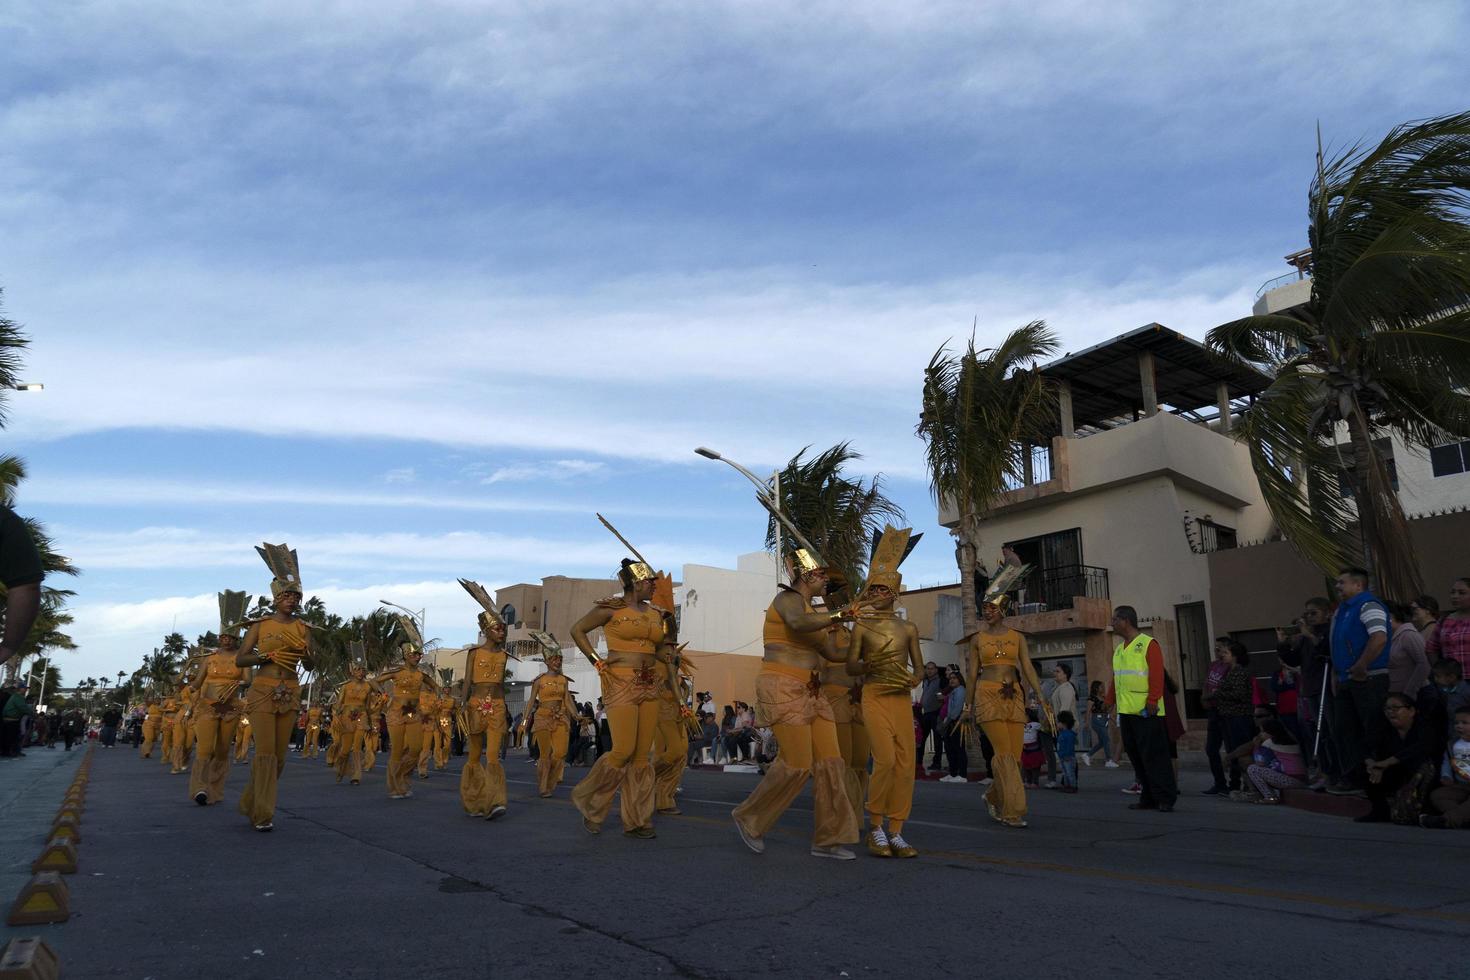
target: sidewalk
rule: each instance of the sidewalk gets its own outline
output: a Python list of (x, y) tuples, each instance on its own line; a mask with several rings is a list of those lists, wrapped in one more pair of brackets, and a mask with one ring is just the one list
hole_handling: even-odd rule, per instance
[[(60, 937), (69, 924), (11, 927), (4, 925), (4, 918), (20, 890), (31, 878), (30, 865), (39, 855), (48, 838), (57, 809), (86, 752), (85, 743), (68, 752), (59, 745), (55, 748), (30, 747), (23, 758), (0, 759), (0, 947), (15, 936), (41, 936), (59, 953), (61, 946)], [(84, 848), (87, 834), (87, 819), (84, 811), (81, 831)], [(126, 751), (120, 747), (109, 752)]]

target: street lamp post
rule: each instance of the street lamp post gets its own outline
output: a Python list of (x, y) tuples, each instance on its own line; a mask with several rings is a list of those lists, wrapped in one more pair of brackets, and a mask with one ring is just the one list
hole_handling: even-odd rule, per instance
[[(757, 489), (762, 503), (776, 518), (776, 583), (780, 586), (784, 571), (781, 559), (783, 548), (783, 527), (788, 523), (780, 511), (780, 470), (774, 471), (768, 481), (763, 481), (745, 467), (713, 450), (706, 447), (698, 447), (694, 450), (698, 455), (712, 460), (724, 462), (745, 476)], [(810, 547), (792, 527), (793, 534), (804, 547)]]

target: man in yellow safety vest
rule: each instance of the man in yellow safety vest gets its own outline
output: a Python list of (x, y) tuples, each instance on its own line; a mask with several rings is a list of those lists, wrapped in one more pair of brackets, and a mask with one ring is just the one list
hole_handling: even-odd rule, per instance
[(1169, 740), (1165, 724), (1165, 683), (1162, 651), (1156, 640), (1138, 630), (1136, 609), (1127, 605), (1115, 608), (1111, 628), (1122, 642), (1115, 649), (1113, 659), (1113, 685), (1107, 696), (1108, 703), (1116, 704), (1124, 747), (1133, 765), (1141, 791), (1138, 801), (1129, 805), (1129, 809), (1171, 812), (1178, 797), (1178, 791), (1169, 754)]

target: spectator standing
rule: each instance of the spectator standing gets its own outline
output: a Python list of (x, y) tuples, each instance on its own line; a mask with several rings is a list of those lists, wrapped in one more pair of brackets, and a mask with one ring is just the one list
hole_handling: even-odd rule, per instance
[(1059, 730), (1056, 740), (1056, 750), (1061, 768), (1061, 792), (1074, 793), (1078, 791), (1077, 738), (1074, 728), (1077, 720), (1071, 711), (1063, 710), (1056, 713)]
[(1430, 793), (1430, 809), (1435, 812), (1422, 815), (1419, 820), (1421, 826), (1429, 828), (1449, 828), (1458, 829), (1470, 827), (1470, 705), (1459, 707), (1453, 718), (1455, 737), (1443, 754), (1439, 772), (1440, 785)]
[(1426, 644), (1426, 648), (1437, 632), (1437, 622), (1440, 616), (1440, 607), (1437, 599), (1428, 595), (1421, 595), (1410, 604), (1411, 620), (1424, 637)]
[(83, 731), (83, 720), (79, 712), (74, 709), (67, 712), (61, 719), (61, 735), (64, 741), (66, 751), (70, 751), (77, 740), (81, 738)]
[(1030, 788), (1039, 786), (1040, 769), (1045, 759), (1040, 743), (1041, 724), (1038, 719), (1038, 709), (1029, 706), (1026, 710), (1027, 721), (1023, 727), (1021, 766), (1024, 786)]
[[(1214, 707), (1226, 753), (1233, 753), (1252, 738), (1251, 724), (1253, 704), (1252, 687), (1248, 668), (1249, 655), (1244, 645), (1230, 637), (1221, 637), (1216, 642), (1217, 650), (1223, 649), (1226, 670), (1215, 692)], [(1203, 795), (1218, 795), (1241, 789), (1242, 774), (1239, 762), (1231, 760), (1228, 776), (1219, 754), (1206, 752), (1214, 783)]]
[(1388, 667), (1389, 675), (1389, 691), (1405, 694), (1417, 702), (1421, 691), (1430, 680), (1430, 665), (1427, 658), (1424, 635), (1412, 624), (1412, 614), (1408, 606), (1398, 603), (1389, 602), (1388, 606), (1391, 630), (1390, 654)]
[(1388, 722), (1380, 728), (1374, 748), (1365, 765), (1370, 812), (1357, 818), (1358, 823), (1391, 821), (1398, 824), (1418, 823), (1436, 768), (1430, 749), (1430, 735), (1425, 724), (1418, 719), (1415, 701), (1396, 691), (1386, 696), (1384, 707)]
[(1116, 705), (1124, 747), (1132, 762), (1140, 789), (1138, 801), (1129, 805), (1130, 809), (1172, 812), (1178, 796), (1177, 782), (1170, 762), (1168, 734), (1164, 722), (1165, 675), (1162, 651), (1157, 642), (1138, 628), (1136, 609), (1125, 605), (1114, 609), (1111, 628), (1122, 642), (1115, 649), (1113, 659), (1113, 683), (1107, 702)]
[(1436, 629), (1427, 644), (1427, 652), (1432, 660), (1442, 657), (1458, 661), (1464, 673), (1470, 673), (1470, 578), (1458, 578), (1452, 582), (1449, 594), (1451, 610), (1438, 621)]
[(967, 705), (966, 692), (963, 676), (957, 666), (951, 666), (948, 681), (948, 692), (943, 704), (940, 730), (945, 733), (945, 750), (950, 774), (941, 778), (941, 782), (967, 783), (968, 755), (964, 740), (964, 734), (958, 722)]
[[(1309, 770), (1315, 763), (1323, 777), (1339, 774), (1335, 759), (1330, 749), (1330, 734), (1327, 729), (1331, 714), (1330, 651), (1327, 632), (1331, 614), (1331, 604), (1326, 598), (1314, 597), (1306, 601), (1295, 636), (1278, 629), (1278, 656), (1282, 663), (1298, 670), (1298, 715), (1303, 736), (1299, 741)], [(1319, 732), (1327, 732), (1328, 741), (1319, 745)]]
[(1327, 787), (1329, 793), (1350, 794), (1355, 792), (1368, 781), (1364, 761), (1379, 743), (1384, 725), (1384, 707), (1389, 685), (1390, 640), (1388, 614), (1383, 602), (1368, 590), (1368, 573), (1363, 568), (1345, 568), (1335, 580), (1340, 603), (1333, 617), (1329, 635), (1333, 676), (1333, 736), (1341, 771), (1340, 779)]
[[(1069, 663), (1061, 662), (1052, 668), (1052, 687), (1046, 695), (1050, 710), (1042, 716), (1055, 719), (1059, 712), (1064, 710), (1075, 715), (1077, 699), (1077, 692), (1070, 680), (1072, 667)], [(1058, 777), (1058, 758), (1055, 748), (1055, 742), (1058, 732), (1053, 731), (1048, 724), (1043, 723), (1040, 734), (1041, 748), (1047, 760), (1048, 776), (1043, 785), (1048, 788), (1056, 786)]]
[[(937, 665), (932, 661), (926, 663), (918, 697), (919, 719), (919, 728), (917, 744), (916, 769), (923, 770), (924, 743), (937, 728), (941, 704), (944, 681)], [(935, 737), (933, 759), (929, 767), (930, 771), (939, 771), (941, 767), (942, 743)]]
[(1092, 744), (1081, 756), (1083, 762), (1090, 767), (1092, 755), (1101, 751), (1107, 768), (1119, 768), (1118, 763), (1113, 760), (1109, 732), (1109, 726), (1111, 713), (1105, 699), (1105, 686), (1102, 681), (1094, 681), (1090, 684), (1087, 710), (1089, 724), (1092, 734)]
[(111, 705), (102, 713), (102, 725), (100, 735), (101, 744), (105, 747), (110, 748), (115, 746), (118, 729), (122, 721), (122, 713), (117, 705)]
[[(1202, 686), (1201, 701), (1206, 710), (1207, 724), (1205, 752), (1211, 763), (1212, 774), (1218, 767), (1214, 761), (1225, 747), (1224, 728), (1217, 709), (1218, 689), (1229, 669), (1228, 637), (1217, 637), (1213, 646), (1214, 657), (1210, 663)], [(1216, 784), (1223, 783), (1223, 777), (1216, 779)], [(1221, 790), (1215, 789), (1216, 794)]]

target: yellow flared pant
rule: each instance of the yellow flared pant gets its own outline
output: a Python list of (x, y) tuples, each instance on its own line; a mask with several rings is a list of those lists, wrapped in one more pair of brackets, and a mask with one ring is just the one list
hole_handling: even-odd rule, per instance
[(1005, 720), (981, 721), (981, 726), (994, 751), (990, 766), (993, 781), (985, 797), (1001, 819), (1021, 819), (1027, 814), (1027, 802), (1019, 764), (1022, 748), (1024, 729), (1023, 723)]
[(866, 727), (861, 721), (841, 722), (836, 723), (838, 743), (844, 761), (848, 769), (848, 777), (843, 781), (860, 827), (863, 821), (865, 803), (869, 786), (869, 765), (870, 747)]
[(252, 740), (251, 725), (240, 723), (236, 730), (235, 761), (242, 762), (246, 760), (249, 752), (249, 747)]
[(654, 774), (648, 759), (657, 725), (659, 704), (655, 699), (635, 704), (623, 704), (607, 707), (606, 714), (612, 738), (612, 748), (601, 756), (572, 792), (572, 800), (585, 819), (600, 825), (606, 818), (613, 796), (621, 791), (620, 813), (624, 831), (651, 825), (654, 806)]
[(911, 811), (915, 779), (916, 746), (913, 722), (913, 702), (907, 694), (879, 693), (865, 687), (863, 695), (863, 715), (873, 761), (873, 769), (869, 788), (868, 811), (871, 825), (881, 827), (886, 817), (891, 832), (898, 834)]
[(150, 758), (154, 743), (158, 736), (158, 723), (150, 720), (145, 720), (142, 729), (142, 739), (140, 745), (140, 758)]
[(492, 725), (483, 732), (467, 734), (467, 757), (461, 774), (460, 795), (465, 812), (475, 816), (487, 816), (493, 807), (507, 805), (507, 794), (505, 772), (500, 760), (500, 748), (505, 735), (505, 730), (497, 725)]
[(255, 753), (252, 760), (249, 781), (239, 804), (239, 811), (257, 826), (272, 821), (276, 803), (279, 778), (284, 769), (295, 715), (290, 712), (279, 714), (269, 711), (249, 712), (250, 726), (255, 742)]
[(320, 741), (320, 725), (308, 725), (305, 735), (303, 750), (303, 758), (315, 758), (319, 755)]
[(160, 756), (162, 764), (168, 764), (172, 761), (175, 737), (175, 725), (170, 721), (166, 720), (161, 723), (160, 728), (161, 739), (160, 744)]
[(221, 801), (228, 772), (231, 765), (230, 756), (234, 735), (239, 723), (239, 714), (223, 719), (208, 710), (202, 710), (195, 722), (197, 749), (191, 773), (189, 795), (191, 799), (200, 792), (206, 793), (208, 803), (213, 804)]
[(555, 727), (533, 732), (538, 754), (538, 789), (541, 797), (550, 797), (562, 780), (569, 737), (569, 729), (563, 724)]
[(654, 745), (655, 806), (658, 811), (676, 809), (676, 792), (687, 763), (689, 739), (687, 729), (682, 721), (676, 718), (672, 720), (662, 720), (657, 723)]
[(338, 736), (334, 741), (333, 746), (336, 750), (334, 765), (338, 783), (347, 777), (353, 784), (361, 782), (367, 732), (356, 724), (339, 732)]
[(390, 756), (387, 767), (387, 784), (389, 796), (400, 796), (410, 792), (410, 779), (424, 744), (424, 726), (415, 719), (409, 719), (407, 724), (389, 724)]
[(846, 787), (847, 768), (838, 745), (835, 722), (817, 716), (810, 724), (777, 724), (773, 726), (779, 747), (778, 756), (754, 791), (734, 811), (733, 816), (752, 837), (763, 837), (799, 794), (808, 781), (814, 781), (814, 812), (812, 842), (816, 847), (858, 842), (860, 823), (852, 808)]

